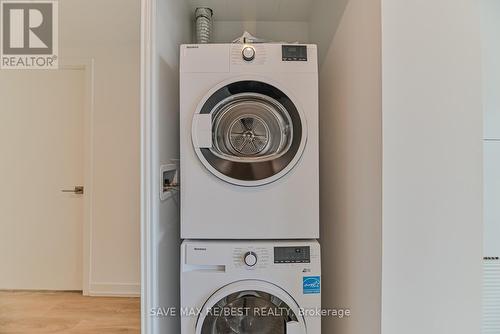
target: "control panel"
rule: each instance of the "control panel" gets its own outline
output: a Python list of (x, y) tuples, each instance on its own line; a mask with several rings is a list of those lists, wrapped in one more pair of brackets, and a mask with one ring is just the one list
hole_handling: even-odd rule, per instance
[(296, 241), (280, 242), (268, 241), (236, 242), (222, 241), (184, 242), (185, 247), (183, 251), (184, 260), (183, 264), (188, 271), (197, 268), (201, 270), (211, 270), (215, 272), (248, 271), (254, 271), (259, 272), (263, 270), (299, 270), (304, 272), (314, 270), (315, 266), (319, 266), (320, 253), (318, 242)]
[(317, 73), (318, 69), (317, 56), (317, 45), (309, 44), (256, 43), (252, 44), (227, 43), (225, 44), (189, 44), (181, 46), (180, 73), (243, 73), (248, 74), (249, 69), (252, 73), (258, 74), (281, 73)]

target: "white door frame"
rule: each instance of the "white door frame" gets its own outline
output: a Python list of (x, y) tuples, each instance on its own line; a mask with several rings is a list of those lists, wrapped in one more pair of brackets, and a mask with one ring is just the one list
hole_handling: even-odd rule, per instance
[(153, 217), (156, 205), (153, 199), (153, 188), (152, 143), (152, 100), (153, 74), (152, 70), (154, 65), (155, 33), (155, 14), (156, 0), (141, 0), (141, 111), (141, 334), (149, 334), (153, 332), (153, 325), (151, 317), (149, 315), (154, 300), (153, 289), (154, 283), (150, 274), (151, 268), (154, 268), (151, 247), (151, 233)]
[(83, 276), (82, 285), (83, 295), (89, 295), (92, 272), (92, 226), (93, 216), (92, 212), (93, 200), (93, 162), (94, 158), (93, 143), (94, 132), (93, 132), (94, 106), (94, 58), (66, 58), (60, 60), (59, 70), (83, 70), (85, 74), (85, 78), (84, 87), (85, 87), (83, 113), (84, 118), (83, 129), (84, 136), (83, 140), (84, 154), (83, 158), (84, 164), (83, 168), (84, 172), (84, 179), (83, 183), (84, 189), (84, 193), (83, 198), (84, 202), (83, 227), (82, 231), (83, 245), (82, 255), (83, 271), (82, 269)]

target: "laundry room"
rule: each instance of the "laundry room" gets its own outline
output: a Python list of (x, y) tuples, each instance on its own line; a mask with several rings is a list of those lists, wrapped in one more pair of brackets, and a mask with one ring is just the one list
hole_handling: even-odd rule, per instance
[(500, 334), (500, 0), (0, 0), (0, 334), (120, 334)]
[[(142, 145), (142, 325), (145, 334), (270, 333), (332, 334), (382, 333), (397, 333), (408, 316), (419, 310), (427, 317), (456, 318), (471, 296), (475, 304), (481, 284), (476, 257), (481, 257), (481, 227), (470, 222), (481, 218), (481, 167), (476, 136), (480, 136), (480, 93), (475, 85), (479, 71), (479, 36), (464, 31), (477, 31), (478, 19), (471, 3), (447, 12), (448, 1), (441, 1), (437, 16), (428, 17), (435, 4), (405, 6), (395, 1), (350, 0), (159, 0), (143, 2)], [(267, 317), (215, 314), (206, 310), (244, 307), (285, 308), (286, 315)], [(467, 289), (451, 306), (443, 297), (466, 285)], [(439, 280), (429, 272), (445, 275), (461, 272), (452, 282)], [(421, 94), (445, 96), (454, 95), (454, 101), (438, 98), (421, 101)], [(463, 77), (460, 81), (434, 75), (444, 72)], [(473, 326), (479, 312), (458, 326)], [(306, 315), (303, 310), (324, 310), (326, 314)], [(447, 263), (438, 257), (440, 247), (446, 250)], [(424, 298), (443, 298), (427, 306)], [(421, 26), (418, 16), (428, 15), (426, 25)], [(430, 160), (442, 167), (432, 170)], [(453, 239), (446, 236), (451, 228), (454, 232)], [(464, 183), (455, 182), (458, 174)]]

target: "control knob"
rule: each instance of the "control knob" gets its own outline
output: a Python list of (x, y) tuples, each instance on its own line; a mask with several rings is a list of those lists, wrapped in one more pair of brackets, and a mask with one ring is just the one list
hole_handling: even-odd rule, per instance
[(242, 53), (243, 59), (246, 61), (252, 61), (255, 57), (255, 50), (254, 48), (250, 46), (247, 46), (243, 48)]
[(244, 254), (244, 262), (247, 266), (252, 267), (256, 265), (257, 263), (257, 254), (254, 252), (250, 251)]

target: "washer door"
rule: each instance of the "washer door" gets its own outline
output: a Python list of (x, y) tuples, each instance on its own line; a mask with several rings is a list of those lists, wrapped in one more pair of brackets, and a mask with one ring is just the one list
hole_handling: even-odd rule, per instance
[(192, 134), (194, 148), (201, 162), (215, 175), (223, 180), (233, 184), (247, 186), (257, 186), (272, 182), (284, 175), (297, 163), (304, 149), (307, 137), (305, 118), (290, 97), (281, 90), (267, 83), (256, 81), (247, 80), (230, 83), (212, 93), (199, 109), (194, 116)]
[(253, 280), (245, 280), (230, 284), (219, 290), (210, 297), (204, 305), (197, 322), (196, 329), (196, 334), (303, 334), (307, 333), (304, 319), (300, 314), (299, 308), (291, 296), (283, 290), (275, 285), (263, 281)]

